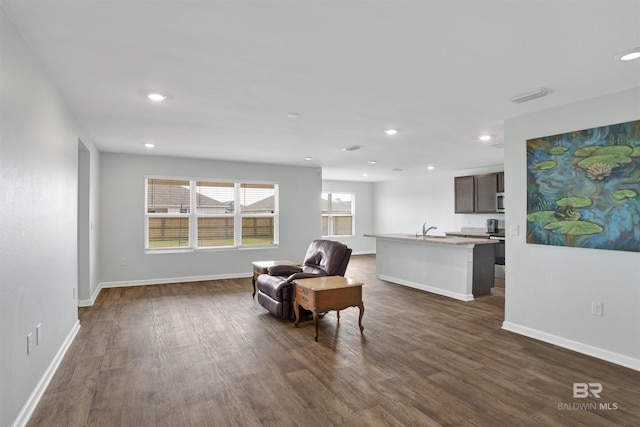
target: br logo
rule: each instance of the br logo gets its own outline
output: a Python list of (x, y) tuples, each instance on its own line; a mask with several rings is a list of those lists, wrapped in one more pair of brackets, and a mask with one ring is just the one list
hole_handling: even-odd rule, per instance
[(573, 383), (573, 398), (586, 398), (591, 395), (595, 398), (600, 398), (600, 394), (603, 389), (602, 383)]

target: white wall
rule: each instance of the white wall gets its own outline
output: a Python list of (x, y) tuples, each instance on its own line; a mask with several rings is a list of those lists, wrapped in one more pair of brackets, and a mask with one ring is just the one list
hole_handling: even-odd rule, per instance
[[(152, 156), (101, 153), (100, 222), (100, 261), (101, 281), (104, 287), (129, 284), (162, 283), (179, 280), (250, 276), (252, 271), (251, 261), (289, 259), (301, 262), (310, 242), (321, 237), (321, 172), (319, 168), (298, 167)], [(278, 248), (246, 249), (222, 249), (180, 253), (145, 254), (144, 243), (144, 179), (145, 175), (272, 181), (279, 182), (280, 210), (280, 243)], [(126, 266), (121, 265), (121, 258), (126, 258)]]
[[(77, 284), (77, 246), (78, 140), (82, 137), (92, 152), (97, 152), (90, 140), (82, 135), (75, 117), (58, 94), (56, 88), (15, 29), (0, 6), (0, 61), (2, 68), (0, 79), (0, 143), (0, 425), (5, 426), (25, 422), (64, 352), (78, 328), (77, 301), (72, 296)], [(33, 339), (32, 352), (27, 356), (27, 336), (31, 332)], [(37, 345), (35, 330), (38, 324), (42, 325), (41, 341)]]
[[(507, 235), (507, 250), (505, 328), (599, 357), (640, 370), (640, 253), (525, 244), (527, 182), (525, 141), (529, 139), (640, 119), (640, 87), (625, 91), (505, 121), (505, 147), (506, 217), (509, 231), (511, 225), (517, 225), (521, 233), (517, 236)], [(591, 314), (592, 301), (604, 303), (604, 316), (598, 317)]]
[(334, 192), (353, 193), (355, 196), (355, 232), (354, 236), (334, 237), (330, 239), (339, 241), (347, 245), (353, 250), (353, 254), (368, 254), (374, 252), (374, 239), (362, 235), (373, 232), (373, 183), (363, 182), (324, 180), (322, 183), (322, 192)]
[(504, 214), (454, 214), (454, 177), (502, 171), (502, 165), (494, 167), (466, 170), (441, 172), (433, 171), (421, 177), (382, 182), (374, 184), (374, 233), (407, 233), (414, 234), (421, 230), (424, 222), (429, 226), (436, 226), (438, 230), (430, 231), (430, 234), (442, 234), (452, 231), (460, 231), (461, 227), (485, 227), (487, 218), (498, 218), (501, 229), (504, 224)]

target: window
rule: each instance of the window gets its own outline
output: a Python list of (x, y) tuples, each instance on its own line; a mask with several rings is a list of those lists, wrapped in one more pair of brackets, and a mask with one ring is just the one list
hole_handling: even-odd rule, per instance
[(189, 246), (189, 210), (190, 204), (189, 181), (179, 180), (168, 180), (148, 179), (147, 184), (147, 222), (148, 248), (180, 248)]
[(240, 184), (240, 201), (241, 203), (240, 212), (242, 220), (242, 245), (269, 245), (274, 243), (275, 218), (274, 214), (276, 209), (275, 204), (275, 193), (273, 184)]
[(354, 234), (353, 225), (354, 227), (354, 195), (350, 193), (322, 193), (322, 235), (327, 237), (336, 236), (346, 236)]
[(195, 191), (197, 222), (197, 247), (214, 247), (235, 246), (235, 241), (234, 235), (235, 229), (235, 184), (232, 182), (213, 182), (197, 181)]
[(146, 249), (189, 249), (202, 248), (268, 246), (277, 244), (278, 196), (278, 185), (271, 183), (236, 182), (217, 180), (203, 180), (148, 178), (145, 180), (146, 194), (146, 222), (145, 245)]

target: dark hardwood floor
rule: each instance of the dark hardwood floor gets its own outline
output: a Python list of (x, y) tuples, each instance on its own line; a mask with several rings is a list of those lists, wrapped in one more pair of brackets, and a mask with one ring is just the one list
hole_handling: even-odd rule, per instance
[[(499, 287), (494, 295), (466, 303), (375, 279), (375, 256), (353, 256), (346, 275), (364, 282), (364, 334), (359, 333), (357, 308), (343, 310), (339, 324), (333, 311), (321, 320), (318, 342), (313, 341), (313, 322), (304, 322), (296, 329), (292, 323), (278, 321), (251, 298), (251, 279), (225, 280), (138, 287), (103, 289), (95, 305), (78, 310), (82, 327), (32, 417), (29, 426), (417, 426), (640, 426), (640, 373), (502, 330), (504, 293)], [(573, 399), (573, 382), (599, 382), (604, 386), (600, 398)]]

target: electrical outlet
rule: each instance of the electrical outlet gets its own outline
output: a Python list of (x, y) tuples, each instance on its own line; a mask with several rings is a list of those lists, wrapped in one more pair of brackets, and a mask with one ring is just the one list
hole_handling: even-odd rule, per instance
[(29, 355), (32, 351), (32, 333), (29, 333), (27, 336), (27, 355)]
[(40, 346), (39, 345), (42, 339), (42, 325), (40, 322), (37, 326), (36, 324), (36, 346)]
[(595, 316), (603, 316), (603, 303), (601, 302), (592, 302), (592, 310), (591, 314)]
[(127, 261), (126, 257), (122, 257), (120, 262), (121, 266), (125, 266), (127, 265)]
[(519, 234), (519, 225), (517, 224), (512, 224), (511, 227), (511, 236), (518, 236)]

